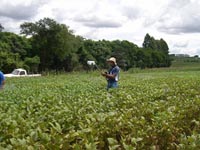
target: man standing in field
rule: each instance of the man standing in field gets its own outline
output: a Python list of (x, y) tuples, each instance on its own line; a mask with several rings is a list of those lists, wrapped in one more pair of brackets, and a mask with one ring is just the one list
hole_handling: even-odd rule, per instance
[(0, 90), (4, 88), (3, 87), (5, 83), (5, 79), (4, 75), (0, 70)]
[(104, 76), (107, 80), (108, 84), (107, 85), (107, 90), (110, 88), (117, 88), (118, 86), (119, 75), (120, 69), (117, 65), (116, 60), (114, 57), (111, 57), (111, 58), (107, 60), (107, 61), (111, 67), (108, 72), (103, 72), (101, 73), (103, 77)]

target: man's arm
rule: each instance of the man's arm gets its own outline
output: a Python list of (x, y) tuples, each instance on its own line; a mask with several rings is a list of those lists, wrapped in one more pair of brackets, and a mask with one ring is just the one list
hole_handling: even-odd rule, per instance
[(115, 78), (117, 74), (108, 74), (103, 72), (102, 75), (103, 76), (110, 79), (115, 79)]
[(5, 78), (2, 83), (2, 89), (5, 84)]
[(4, 75), (1, 74), (0, 79), (1, 77), (2, 82), (0, 86), (0, 89), (3, 89), (5, 83), (5, 79)]
[(103, 76), (110, 79), (115, 79), (116, 77), (119, 73), (119, 69), (117, 67), (113, 69), (115, 70), (112, 71), (112, 74), (109, 74), (105, 72), (100, 73), (103, 75), (101, 76)]

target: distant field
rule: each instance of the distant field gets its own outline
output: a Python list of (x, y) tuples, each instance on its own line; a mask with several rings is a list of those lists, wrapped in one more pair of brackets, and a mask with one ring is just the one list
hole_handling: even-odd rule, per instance
[(150, 149), (155, 150), (179, 149), (183, 150), (196, 149), (200, 149), (200, 71), (196, 70), (165, 71), (161, 69), (162, 71), (158, 70), (134, 73), (126, 72), (121, 72), (120, 77), (120, 88), (112, 90), (108, 92), (105, 90), (106, 82), (97, 72), (81, 73), (73, 73), (54, 76), (47, 76), (32, 78), (7, 78), (5, 89), (0, 92), (0, 149), (31, 150), (41, 150), (50, 149), (55, 150), (64, 149), (75, 149), (79, 150), (84, 149), (90, 150), (101, 149), (121, 150), (119, 149), (134, 150), (146, 150)]
[(200, 62), (185, 62), (181, 61), (175, 62), (173, 60), (171, 68), (172, 67), (199, 67), (200, 69)]
[(173, 62), (172, 60), (172, 64), (171, 67), (175, 67), (184, 68), (184, 67), (189, 68), (189, 67), (194, 68), (200, 68), (200, 58), (176, 58)]

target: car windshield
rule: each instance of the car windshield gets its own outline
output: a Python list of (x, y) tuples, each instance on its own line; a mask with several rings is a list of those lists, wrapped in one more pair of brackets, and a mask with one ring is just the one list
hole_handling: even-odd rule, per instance
[(17, 70), (15, 69), (12, 73), (12, 74), (17, 75), (19, 74), (19, 70)]

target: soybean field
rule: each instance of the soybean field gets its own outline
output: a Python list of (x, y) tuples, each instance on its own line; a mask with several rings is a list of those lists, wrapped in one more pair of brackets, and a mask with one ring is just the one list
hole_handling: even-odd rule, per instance
[(0, 149), (5, 150), (69, 150), (83, 150), (161, 150), (179, 150), (200, 149), (200, 70), (174, 71), (163, 71), (139, 72), (135, 73), (127, 72), (121, 72), (120, 77), (119, 88), (106, 91), (106, 81), (98, 72), (87, 72), (89, 73), (80, 72), (58, 75), (53, 75), (38, 77), (12, 78), (7, 78), (5, 87), (0, 92)]

